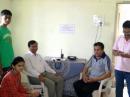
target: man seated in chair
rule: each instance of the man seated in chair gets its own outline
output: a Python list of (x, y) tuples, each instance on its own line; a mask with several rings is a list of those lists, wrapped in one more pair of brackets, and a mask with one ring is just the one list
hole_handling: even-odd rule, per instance
[(33, 75), (35, 82), (36, 80), (42, 82), (43, 82), (48, 89), (48, 93), (49, 97), (62, 97), (63, 89), (63, 78), (57, 74), (56, 73), (45, 61), (40, 54), (37, 53), (38, 47), (38, 43), (34, 40), (32, 40), (28, 42), (29, 53), (28, 51), (28, 53), (24, 55), (25, 63), (26, 63), (25, 68), (26, 66), (26, 70), (32, 77)]
[(100, 85), (100, 81), (110, 77), (111, 75), (111, 64), (110, 59), (106, 54), (104, 51), (104, 44), (100, 42), (98, 42), (94, 44), (94, 55), (93, 55), (85, 66), (82, 74), (82, 79), (75, 82), (74, 82), (73, 86), (74, 84), (74, 88), (76, 93), (78, 97), (92, 97), (92, 93), (93, 91), (98, 89)]

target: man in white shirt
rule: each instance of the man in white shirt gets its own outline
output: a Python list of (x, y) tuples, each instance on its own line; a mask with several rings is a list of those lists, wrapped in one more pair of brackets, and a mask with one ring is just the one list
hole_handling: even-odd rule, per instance
[(54, 94), (57, 97), (62, 97), (63, 91), (63, 78), (61, 76), (57, 75), (55, 71), (50, 67), (49, 66), (41, 56), (40, 54), (37, 54), (38, 47), (38, 43), (34, 40), (32, 40), (28, 42), (29, 53), (28, 51), (28, 53), (24, 55), (25, 62), (26, 64), (25, 66), (28, 73), (32, 76), (36, 78), (41, 82), (42, 82), (47, 86), (48, 90), (49, 97), (54, 97)]

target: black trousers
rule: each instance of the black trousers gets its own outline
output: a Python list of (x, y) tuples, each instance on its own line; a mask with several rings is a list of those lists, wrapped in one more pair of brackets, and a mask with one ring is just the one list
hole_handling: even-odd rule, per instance
[(78, 97), (92, 97), (92, 93), (93, 91), (98, 89), (100, 85), (100, 83), (98, 82), (88, 83), (84, 83), (83, 80), (79, 80), (73, 83), (75, 91)]

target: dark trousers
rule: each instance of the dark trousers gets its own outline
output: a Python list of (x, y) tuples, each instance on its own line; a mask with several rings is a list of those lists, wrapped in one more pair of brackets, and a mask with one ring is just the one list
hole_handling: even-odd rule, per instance
[(123, 92), (124, 84), (124, 80), (126, 80), (126, 81), (127, 85), (126, 83), (127, 87), (129, 96), (130, 97), (130, 72), (127, 72), (115, 70), (116, 86), (116, 97), (123, 97)]
[(75, 82), (74, 81), (74, 85), (73, 83), (75, 91), (78, 97), (92, 97), (92, 93), (93, 91), (98, 89), (100, 85), (100, 83), (98, 82), (88, 83), (84, 83), (83, 80), (79, 80)]

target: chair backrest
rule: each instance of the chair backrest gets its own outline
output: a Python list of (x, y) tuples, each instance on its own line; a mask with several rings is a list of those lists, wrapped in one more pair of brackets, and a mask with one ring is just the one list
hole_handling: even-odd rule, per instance
[[(111, 91), (112, 83), (113, 76), (111, 76), (111, 77), (101, 81), (101, 83), (98, 90), (98, 97), (101, 97), (101, 94), (104, 93), (105, 93), (106, 97), (107, 96), (109, 95)], [(105, 88), (102, 87), (105, 86)]]

